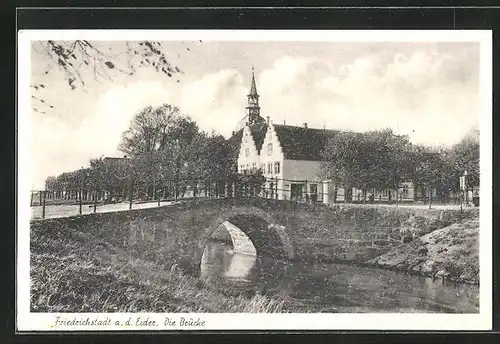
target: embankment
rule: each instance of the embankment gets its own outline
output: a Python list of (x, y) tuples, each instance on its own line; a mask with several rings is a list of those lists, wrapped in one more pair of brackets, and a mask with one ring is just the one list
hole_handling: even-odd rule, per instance
[(479, 284), (479, 217), (466, 219), (417, 238), (409, 243), (401, 245), (392, 249), (386, 253), (369, 261), (369, 265), (435, 278)]

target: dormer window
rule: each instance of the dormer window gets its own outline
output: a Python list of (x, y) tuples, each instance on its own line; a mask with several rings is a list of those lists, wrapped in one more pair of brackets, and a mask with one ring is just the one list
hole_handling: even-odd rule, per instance
[(267, 148), (267, 154), (268, 156), (272, 155), (273, 149), (272, 143), (268, 143)]

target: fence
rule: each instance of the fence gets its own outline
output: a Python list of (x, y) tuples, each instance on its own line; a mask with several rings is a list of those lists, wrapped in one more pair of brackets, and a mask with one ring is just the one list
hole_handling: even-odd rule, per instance
[[(184, 179), (172, 180), (143, 187), (131, 186), (124, 188), (112, 190), (73, 189), (61, 190), (37, 190), (31, 191), (30, 205), (32, 210), (32, 218), (40, 218), (66, 216), (109, 211), (126, 210), (164, 205), (184, 199), (202, 199), (242, 197), (258, 197), (299, 202), (318, 203), (401, 203), (419, 201), (414, 190), (406, 190), (402, 187), (398, 190), (362, 190), (354, 188), (350, 190), (344, 190), (326, 181), (314, 180), (297, 180), (278, 178), (262, 178), (244, 175), (237, 179), (214, 180)], [(452, 198), (454, 204), (462, 204), (462, 198)], [(424, 199), (429, 205), (433, 201), (433, 197)]]

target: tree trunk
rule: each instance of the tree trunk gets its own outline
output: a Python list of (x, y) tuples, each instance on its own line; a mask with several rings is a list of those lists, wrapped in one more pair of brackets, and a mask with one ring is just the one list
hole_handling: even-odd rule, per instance
[(432, 199), (432, 187), (429, 187), (429, 209), (431, 209)]

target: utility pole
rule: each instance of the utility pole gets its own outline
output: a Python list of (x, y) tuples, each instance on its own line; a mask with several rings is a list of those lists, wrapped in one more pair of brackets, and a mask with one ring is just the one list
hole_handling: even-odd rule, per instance
[(45, 219), (46, 205), (46, 191), (42, 191), (41, 193), (42, 199), (42, 219)]
[(84, 170), (82, 166), (81, 173), (80, 185), (79, 196), (79, 213), (81, 216), (82, 212), (82, 197), (83, 183), (84, 175), (83, 177)]

